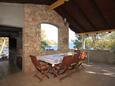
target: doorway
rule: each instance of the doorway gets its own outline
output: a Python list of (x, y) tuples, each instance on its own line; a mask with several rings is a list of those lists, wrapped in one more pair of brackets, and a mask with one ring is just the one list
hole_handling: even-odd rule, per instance
[(4, 78), (6, 76), (10, 74), (13, 74), (21, 71), (22, 69), (22, 28), (12, 27), (4, 26), (0, 26), (0, 78)]

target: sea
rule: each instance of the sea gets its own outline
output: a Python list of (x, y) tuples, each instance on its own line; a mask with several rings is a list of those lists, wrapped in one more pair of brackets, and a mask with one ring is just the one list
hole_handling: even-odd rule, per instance
[[(48, 45), (50, 46), (46, 47), (46, 50), (51, 50), (49, 49), (54, 50), (58, 50), (58, 45)], [(74, 44), (73, 43), (69, 43), (69, 49), (74, 49)]]

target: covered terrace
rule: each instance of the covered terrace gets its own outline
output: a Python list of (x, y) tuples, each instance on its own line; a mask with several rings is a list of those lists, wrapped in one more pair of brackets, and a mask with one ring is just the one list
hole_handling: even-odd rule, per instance
[[(17, 72), (11, 73), (6, 76), (3, 72), (6, 72), (9, 67), (8, 65), (10, 63), (12, 64), (12, 61), (10, 59), (8, 64), (6, 63), (7, 64), (1, 64), (0, 76), (3, 74), (2, 78), (0, 78), (0, 86), (33, 86), (51, 86), (55, 84), (58, 86), (66, 86), (64, 85), (73, 86), (77, 85), (82, 86), (93, 86), (91, 85), (98, 86), (113, 86), (115, 85), (114, 80), (115, 82), (115, 69), (114, 65), (115, 59), (115, 53), (113, 52), (96, 50), (88, 51), (88, 57), (93, 57), (92, 60), (96, 60), (96, 64), (92, 64), (85, 62), (88, 64), (83, 64), (86, 69), (82, 71), (79, 71), (74, 73), (69, 77), (65, 78), (62, 82), (58, 81), (59, 80), (55, 78), (47, 79), (42, 82), (41, 82), (31, 75), (36, 71), (34, 70), (36, 70), (30, 58), (30, 55), (34, 55), (39, 57), (45, 55), (58, 54), (62, 53), (66, 53), (69, 51), (73, 51), (68, 48), (69, 35), (68, 37), (69, 32), (69, 28), (77, 34), (82, 35), (82, 38), (83, 37), (88, 34), (92, 35), (95, 34), (103, 32), (110, 32), (115, 31), (115, 1), (113, 0), (22, 0), (24, 1), (16, 0), (3, 0), (1, 1), (0, 2), (0, 36), (4, 37), (9, 37), (9, 42), (10, 46), (9, 50), (14, 49), (15, 49), (18, 55), (21, 59), (22, 70), (21, 72)], [(55, 25), (58, 29), (58, 49), (55, 51), (41, 51), (41, 24), (43, 23)], [(12, 58), (14, 54), (10, 52), (9, 53), (9, 58), (15, 59), (16, 58)], [(53, 35), (55, 34), (51, 33), (53, 37)], [(82, 44), (84, 44), (83, 41)]]

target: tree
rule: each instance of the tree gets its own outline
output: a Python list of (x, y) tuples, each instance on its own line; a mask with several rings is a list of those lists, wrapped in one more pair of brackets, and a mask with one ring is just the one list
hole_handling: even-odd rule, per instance
[(81, 48), (82, 46), (82, 37), (80, 35), (76, 35), (76, 40), (73, 41), (74, 47), (75, 48)]
[(100, 33), (89, 36), (92, 38), (90, 39), (86, 39), (86, 45), (90, 46), (89, 45), (93, 48), (96, 49), (103, 49), (101, 50), (105, 49), (109, 49), (107, 50), (112, 49), (114, 49), (115, 45), (115, 32), (107, 33), (109, 32), (102, 32), (104, 33)]
[(86, 38), (85, 41), (86, 49), (88, 49), (92, 48), (92, 43), (93, 43), (92, 39), (88, 38)]
[(47, 48), (45, 47), (48, 47), (48, 44), (45, 38), (46, 38), (45, 32), (42, 28), (41, 31), (41, 51), (43, 51)]
[(46, 48), (47, 46), (48, 48), (48, 43), (45, 41), (41, 41), (41, 49), (43, 52)]

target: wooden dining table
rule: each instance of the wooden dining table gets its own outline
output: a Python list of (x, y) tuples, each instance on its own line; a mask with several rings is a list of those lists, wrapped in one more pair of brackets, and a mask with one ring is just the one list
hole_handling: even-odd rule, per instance
[(38, 58), (38, 60), (46, 62), (52, 65), (52, 67), (56, 65), (57, 64), (61, 63), (65, 54), (52, 54), (54, 55), (50, 55), (38, 56), (37, 60)]
[[(73, 60), (70, 58), (74, 58), (72, 57), (74, 56), (66, 53), (62, 53), (60, 54), (46, 55), (42, 56), (38, 56), (37, 59), (44, 62), (49, 64), (50, 66), (51, 64), (51, 69), (50, 67), (51, 72), (49, 73), (53, 74), (54, 77), (56, 77), (60, 78), (60, 75), (65, 74), (65, 73), (68, 69), (67, 67), (65, 70), (65, 68), (66, 65), (64, 62), (64, 61), (68, 59), (70, 60), (69, 62), (67, 61), (70, 66), (71, 66), (70, 62), (71, 62), (71, 59), (73, 63)], [(62, 64), (65, 64), (65, 66), (64, 65)], [(65, 58), (65, 60), (63, 59)], [(69, 66), (68, 65), (68, 67), (69, 67)], [(66, 69), (67, 69), (67, 70), (66, 71)]]
[(62, 63), (62, 61), (65, 55), (64, 53), (60, 54), (56, 54), (50, 55), (38, 56), (37, 59), (41, 61), (45, 62), (51, 65), (50, 73), (53, 74), (54, 77), (58, 77), (57, 70), (55, 69), (55, 65), (58, 64)]

